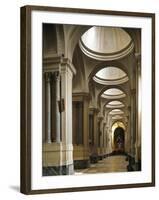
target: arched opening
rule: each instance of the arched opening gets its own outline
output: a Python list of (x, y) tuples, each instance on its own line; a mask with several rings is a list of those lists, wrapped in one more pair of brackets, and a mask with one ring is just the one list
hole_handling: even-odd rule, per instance
[(114, 150), (113, 152), (117, 154), (124, 153), (125, 145), (125, 135), (124, 131), (125, 132), (123, 128), (121, 127), (117, 127), (114, 131)]

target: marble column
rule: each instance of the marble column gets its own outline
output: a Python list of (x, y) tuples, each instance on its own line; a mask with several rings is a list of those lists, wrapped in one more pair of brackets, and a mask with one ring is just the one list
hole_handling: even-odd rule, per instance
[(46, 100), (45, 98), (46, 108), (46, 116), (45, 120), (46, 120), (45, 124), (46, 140), (47, 143), (51, 143), (51, 74), (52, 73), (48, 72), (46, 74), (45, 72), (45, 77), (46, 85), (45, 94)]

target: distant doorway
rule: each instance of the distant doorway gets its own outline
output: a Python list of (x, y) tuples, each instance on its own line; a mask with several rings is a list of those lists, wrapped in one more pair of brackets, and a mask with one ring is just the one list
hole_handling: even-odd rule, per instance
[(125, 147), (125, 136), (124, 129), (120, 127), (117, 127), (114, 132), (114, 152), (119, 153), (124, 153)]

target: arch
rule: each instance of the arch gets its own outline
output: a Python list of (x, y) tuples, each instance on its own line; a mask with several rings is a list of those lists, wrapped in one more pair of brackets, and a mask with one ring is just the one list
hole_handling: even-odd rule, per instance
[(125, 120), (114, 120), (111, 126), (112, 127), (112, 131), (114, 131), (115, 128), (119, 126), (120, 127), (122, 127), (125, 131), (126, 129), (126, 125), (124, 121)]
[(77, 44), (78, 44), (81, 37), (86, 31), (92, 27), (93, 26), (80, 26), (82, 25), (76, 26), (78, 25), (74, 26), (70, 25), (70, 27), (68, 24), (67, 27), (65, 27), (66, 30), (68, 26), (69, 26), (70, 30), (71, 31), (67, 34), (69, 35), (66, 35), (65, 42), (67, 41), (68, 42), (66, 46), (69, 48), (65, 49), (66, 53), (68, 58), (72, 61), (73, 57), (73, 54)]
[(114, 151), (117, 153), (123, 153), (125, 149), (125, 132), (123, 128), (121, 127), (117, 127), (114, 131), (114, 142), (113, 140), (114, 144)]
[[(82, 53), (80, 50), (78, 45), (77, 45), (74, 52), (73, 57), (73, 58), (72, 62), (74, 66), (76, 69), (76, 76), (73, 76), (73, 93), (75, 89), (75, 92), (81, 92), (82, 89), (82, 92), (85, 88), (85, 82), (86, 80), (85, 75), (85, 71), (83, 58)], [(80, 59), (80, 63), (79, 61)]]
[(112, 147), (114, 152), (115, 150), (115, 153), (119, 153), (124, 152), (125, 148), (125, 145), (124, 148), (120, 149), (120, 151), (117, 151), (117, 149), (115, 149), (114, 141), (115, 131), (117, 128), (123, 129), (124, 135), (124, 146), (125, 144), (125, 133), (126, 127), (123, 121), (119, 120), (115, 121), (112, 125)]

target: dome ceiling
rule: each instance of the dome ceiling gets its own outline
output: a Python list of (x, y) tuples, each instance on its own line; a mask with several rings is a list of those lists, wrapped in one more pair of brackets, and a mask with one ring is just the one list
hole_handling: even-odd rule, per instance
[(106, 106), (108, 108), (120, 108), (124, 107), (124, 104), (122, 102), (118, 101), (113, 101), (109, 102)]
[(126, 97), (126, 94), (121, 90), (117, 88), (111, 88), (107, 90), (101, 95), (101, 97), (109, 99), (116, 99)]
[(94, 81), (101, 84), (108, 85), (114, 85), (123, 83), (128, 81), (129, 80), (127, 75), (124, 71), (119, 68), (111, 66), (110, 67), (106, 67), (98, 71), (93, 78)]
[(104, 68), (100, 70), (96, 73), (96, 77), (103, 79), (111, 80), (120, 79), (126, 76), (126, 73), (122, 70), (116, 67), (106, 67), (108, 68)]
[(119, 109), (114, 109), (108, 114), (115, 115), (120, 115), (125, 113), (121, 110)]
[(117, 59), (126, 55), (133, 49), (133, 44), (131, 38), (128, 33), (121, 28), (111, 27), (92, 27), (82, 35), (81, 39), (79, 43), (81, 50), (88, 56), (94, 58), (98, 60), (102, 60)]

